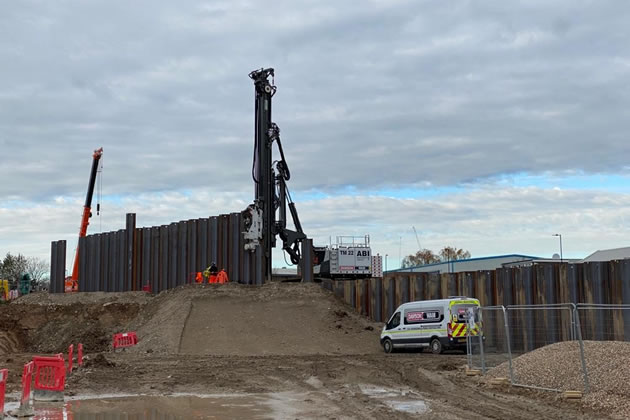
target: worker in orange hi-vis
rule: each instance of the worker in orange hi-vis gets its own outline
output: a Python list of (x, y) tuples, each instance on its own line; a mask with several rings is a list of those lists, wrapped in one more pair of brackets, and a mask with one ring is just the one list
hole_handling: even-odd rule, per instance
[(208, 278), (208, 283), (212, 284), (217, 283), (217, 275), (218, 269), (216, 265), (216, 263), (212, 262), (212, 264), (204, 271), (204, 275)]
[(204, 282), (204, 281), (203, 277), (202, 272), (197, 272), (196, 275), (195, 280), (197, 284), (200, 284)]
[(218, 274), (217, 279), (219, 284), (224, 284), (229, 282), (228, 276), (224, 268)]

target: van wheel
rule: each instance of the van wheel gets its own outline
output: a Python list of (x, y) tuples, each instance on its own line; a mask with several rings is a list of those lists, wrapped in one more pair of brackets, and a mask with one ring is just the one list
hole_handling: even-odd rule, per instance
[(382, 345), (385, 352), (386, 353), (392, 353), (393, 351), (393, 344), (391, 340), (391, 339), (388, 338), (384, 340)]
[(439, 339), (435, 338), (431, 341), (431, 350), (433, 354), (441, 354), (443, 351), (442, 345)]

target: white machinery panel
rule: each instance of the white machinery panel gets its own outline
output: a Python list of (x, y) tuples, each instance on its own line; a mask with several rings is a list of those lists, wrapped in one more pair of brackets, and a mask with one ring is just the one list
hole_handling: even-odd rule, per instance
[(369, 248), (363, 247), (339, 247), (338, 252), (338, 264), (340, 273), (354, 273), (358, 274), (363, 273), (369, 273), (371, 269), (371, 252)]

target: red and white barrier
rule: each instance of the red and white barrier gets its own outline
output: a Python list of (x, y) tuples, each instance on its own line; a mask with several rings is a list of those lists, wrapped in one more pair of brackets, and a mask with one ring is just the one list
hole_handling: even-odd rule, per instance
[(130, 347), (135, 346), (138, 342), (137, 334), (134, 332), (128, 332), (126, 333), (122, 333), (114, 334), (113, 339), (113, 347), (114, 349)]
[(79, 368), (83, 366), (83, 344), (81, 343), (78, 344), (77, 357), (77, 364)]
[(72, 344), (71, 343), (68, 349), (68, 374), (70, 374), (72, 373), (73, 365), (73, 359), (74, 345)]
[(63, 401), (63, 394), (65, 387), (66, 369), (63, 354), (58, 354), (52, 357), (34, 357), (33, 361), (35, 369), (34, 399), (42, 401)]
[(35, 366), (32, 361), (24, 365), (21, 386), (22, 384), (22, 393), (20, 401), (20, 407), (19, 409), (21, 413), (24, 413), (30, 409), (30, 402), (32, 378)]
[(6, 383), (8, 376), (8, 371), (7, 369), (3, 369), (1, 370), (0, 371), (0, 418), (1, 420), (4, 416), (5, 393), (6, 391)]

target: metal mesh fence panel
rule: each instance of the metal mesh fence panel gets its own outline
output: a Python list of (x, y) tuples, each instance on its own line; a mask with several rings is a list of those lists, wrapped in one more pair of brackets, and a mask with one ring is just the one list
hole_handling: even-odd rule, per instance
[(490, 306), (480, 308), (476, 317), (479, 321), (481, 325), (481, 334), (474, 336), (469, 335), (467, 344), (468, 366), (472, 369), (480, 369), (484, 375), (490, 369), (500, 366), (498, 369), (505, 370), (505, 377), (511, 377), (511, 351), (509, 330), (507, 328), (507, 313), (505, 307), (501, 306)]
[(593, 304), (578, 304), (577, 307), (581, 328), (580, 329), (583, 340), (594, 341), (630, 341), (630, 305), (615, 305)]
[[(589, 373), (589, 380), (592, 390), (596, 391), (609, 389), (611, 382), (610, 376), (611, 366), (611, 361), (627, 353), (628, 344), (624, 342), (630, 342), (630, 305), (579, 304), (576, 309), (578, 323), (576, 327), (584, 340), (584, 354), (586, 368)], [(621, 366), (615, 366), (614, 370), (618, 370)]]
[(588, 390), (588, 379), (584, 367), (583, 345), (579, 331), (579, 321), (575, 317), (575, 306), (571, 304), (559, 304), (555, 305), (535, 305), (507, 306), (508, 324), (513, 361), (512, 366), (512, 381), (514, 385), (553, 391), (582, 390)]

